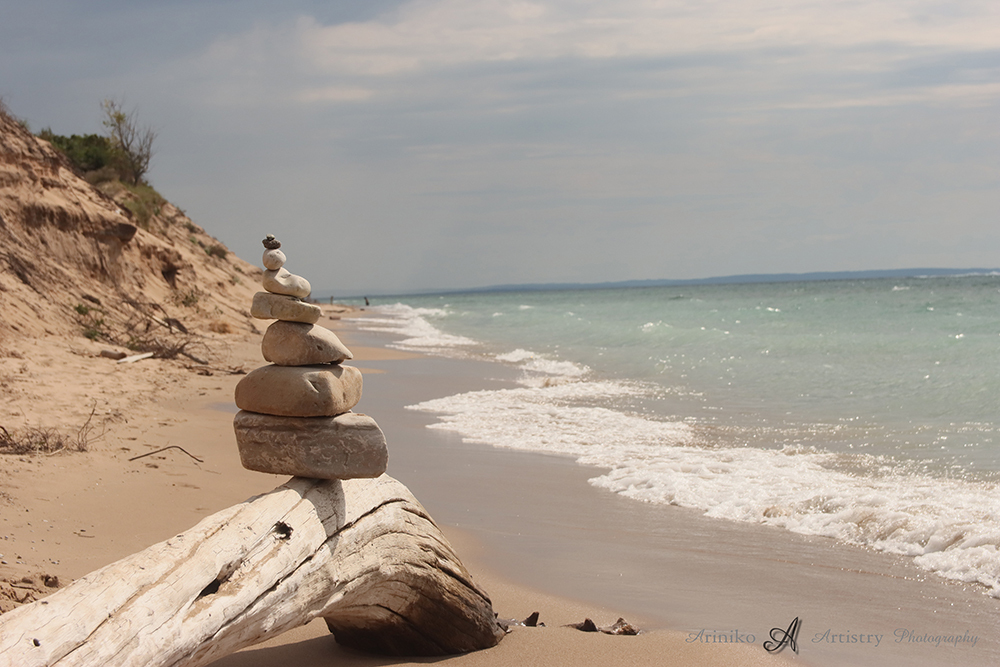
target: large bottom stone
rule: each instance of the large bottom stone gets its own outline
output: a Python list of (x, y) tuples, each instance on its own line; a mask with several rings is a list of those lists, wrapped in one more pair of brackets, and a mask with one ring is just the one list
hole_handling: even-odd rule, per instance
[(375, 420), (364, 414), (348, 413), (332, 417), (297, 418), (267, 415), (240, 410), (234, 419), (234, 426), (242, 463), (246, 469), (263, 472), (323, 479), (374, 478), (385, 472), (388, 457), (385, 437)]

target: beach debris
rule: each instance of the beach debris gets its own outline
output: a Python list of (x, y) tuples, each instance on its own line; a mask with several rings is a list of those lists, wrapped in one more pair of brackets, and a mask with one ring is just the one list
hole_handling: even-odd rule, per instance
[(599, 632), (611, 635), (637, 635), (641, 632), (631, 624), (620, 617), (615, 623), (609, 626), (598, 627), (592, 619), (587, 618), (582, 622), (563, 626), (576, 629), (585, 632)]
[(565, 627), (569, 627), (585, 632), (598, 632), (599, 630), (594, 621), (586, 617), (584, 621), (579, 623), (566, 625)]
[(155, 353), (153, 352), (147, 352), (138, 354), (125, 357), (118, 360), (117, 363), (122, 364), (132, 363), (143, 360), (148, 359), (153, 357)]
[[(208, 517), (187, 531), (81, 578), (41, 600), (0, 615), (0, 667), (22, 667), (58, 664), (64, 667), (121, 667), (126, 665), (202, 667), (243, 648), (267, 640), (322, 616), (340, 645), (381, 654), (418, 656), (462, 653), (495, 646), (504, 635), (486, 593), (473, 580), (431, 518), (403, 484), (385, 475), (377, 479), (323, 480), (294, 477), (284, 485)], [(29, 592), (9, 587), (11, 598)]]
[(174, 328), (175, 328), (180, 332), (185, 334), (189, 333), (187, 329), (179, 319), (170, 317), (167, 317), (162, 320), (167, 326), (169, 331), (172, 333)]
[(65, 451), (87, 451), (91, 443), (101, 439), (105, 432), (102, 424), (100, 432), (96, 432), (97, 426), (92, 422), (96, 412), (97, 401), (95, 400), (88, 418), (74, 435), (64, 433), (53, 427), (42, 427), (26, 426), (22, 428), (9, 430), (0, 424), (0, 454), (29, 455), (53, 455)]
[(269, 234), (264, 240), (262, 291), (255, 294), (250, 313), (258, 319), (277, 319), (266, 330), (261, 344), (262, 356), (272, 364), (251, 371), (237, 384), (234, 400), (241, 411), (233, 420), (242, 464), (249, 469), (263, 472), (326, 479), (349, 479), (359, 477), (376, 477), (385, 472), (388, 457), (384, 434), (372, 418), (351, 412), (361, 398), (363, 381), (358, 368), (342, 364), (354, 356), (332, 331), (316, 324), (321, 314), (319, 306), (302, 301), (310, 292), (309, 282), (283, 268), (287, 259), (277, 238)]
[(108, 358), (114, 360), (120, 360), (125, 358), (128, 356), (127, 353), (120, 351), (105, 349), (98, 353), (100, 357)]
[(150, 452), (138, 455), (127, 460), (131, 462), (139, 459), (166, 451), (170, 449), (178, 449), (191, 458), (200, 463), (204, 462), (203, 460), (193, 455), (182, 447), (175, 445), (172, 445)]
[(0, 580), (0, 613), (6, 613), (21, 605), (30, 603), (49, 594), (61, 586), (58, 576), (41, 573), (32, 575)]
[(519, 621), (515, 619), (497, 619), (506, 632), (510, 632), (510, 627), (546, 627), (544, 622), (539, 622), (540, 612), (536, 611), (531, 613), (528, 617), (523, 620)]
[(620, 617), (613, 625), (605, 627), (601, 627), (600, 631), (606, 634), (617, 635), (623, 635), (632, 636), (637, 635), (641, 632), (637, 628)]

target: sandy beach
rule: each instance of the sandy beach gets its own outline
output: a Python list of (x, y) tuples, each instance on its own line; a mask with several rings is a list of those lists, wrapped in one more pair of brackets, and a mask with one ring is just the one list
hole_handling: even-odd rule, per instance
[[(68, 342), (51, 339), (24, 340), (8, 345), (2, 364), (6, 423), (75, 433), (86, 423), (87, 451), (36, 455), (6, 455), (2, 473), (2, 523), (0, 527), (0, 577), (5, 609), (36, 600), (79, 577), (187, 529), (207, 515), (279, 485), (287, 478), (246, 471), (240, 465), (232, 430), (233, 390), (243, 372), (263, 364), (254, 336), (218, 336), (209, 343), (215, 352), (209, 365), (152, 359), (122, 365), (98, 355), (106, 347), (82, 338)], [(587, 633), (560, 626), (591, 618), (600, 625), (611, 625), (621, 614), (616, 606), (570, 601), (507, 578), (493, 569), (484, 544), (460, 522), (440, 522), (469, 569), (488, 591), (501, 618), (521, 619), (538, 610), (545, 628), (516, 628), (494, 649), (448, 659), (457, 665), (554, 664), (772, 664), (784, 662), (755, 646), (702, 645), (686, 641), (686, 633), (656, 629), (631, 638)], [(219, 661), (218, 665), (339, 664), (377, 665), (418, 663), (359, 654), (340, 649), (321, 621)], [(393, 381), (393, 364), (415, 359), (414, 355), (354, 343), (350, 333), (345, 336), (366, 379)], [(461, 488), (441, 489), (431, 504), (462, 506)], [(386, 396), (357, 407), (375, 415), (380, 405), (395, 400), (389, 391)], [(408, 457), (404, 454), (389, 472), (406, 473)], [(324, 324), (337, 328), (340, 315), (328, 311)], [(639, 615), (626, 620), (652, 630)], [(417, 487), (433, 478), (414, 476)]]
[[(434, 416), (406, 410), (405, 406), (429, 398), (509, 383), (508, 370), (495, 364), (425, 357), (384, 348), (387, 339), (362, 332), (329, 308), (321, 322), (342, 334), (365, 378), (365, 392), (356, 410), (374, 416), (386, 434), (390, 451), (389, 473), (407, 485), (435, 518), (503, 618), (521, 619), (538, 610), (546, 628), (516, 628), (494, 649), (446, 659), (455, 665), (702, 664), (737, 665), (796, 663), (815, 665), (877, 665), (997, 664), (1000, 652), (994, 618), (1000, 604), (975, 588), (954, 584), (916, 569), (904, 559), (759, 527), (705, 519), (689, 510), (647, 506), (588, 486), (592, 472), (565, 458), (499, 450), (458, 440), (447, 432), (425, 428)], [(233, 389), (243, 372), (263, 364), (257, 338), (240, 335), (214, 337), (210, 364), (152, 360), (123, 365), (98, 357), (101, 346), (85, 339), (24, 341), (9, 345), (0, 369), (4, 383), (6, 424), (61, 426), (71, 433), (91, 419), (88, 451), (36, 456), (6, 456), (1, 474), (0, 573), (6, 597), (30, 602), (58, 578), (60, 585), (186, 529), (207, 515), (283, 483), (285, 478), (246, 471), (240, 466), (232, 429)], [(339, 648), (321, 621), (221, 660), (216, 665), (422, 664), (427, 662), (367, 656)], [(771, 629), (785, 626), (800, 617), (799, 654), (770, 655), (761, 647)], [(588, 618), (604, 626), (622, 616), (645, 631), (635, 638), (584, 633), (561, 626)], [(977, 643), (941, 640), (965, 634)]]

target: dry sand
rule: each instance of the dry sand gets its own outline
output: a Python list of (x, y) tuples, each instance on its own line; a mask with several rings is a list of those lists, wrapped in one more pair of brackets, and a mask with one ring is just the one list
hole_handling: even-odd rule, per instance
[[(0, 457), (0, 602), (5, 610), (20, 601), (28, 602), (91, 571), (186, 530), (207, 515), (281, 484), (287, 478), (245, 471), (240, 465), (232, 429), (233, 390), (242, 373), (262, 364), (257, 337), (220, 334), (209, 341), (214, 352), (208, 364), (150, 359), (126, 365), (98, 356), (105, 346), (83, 339), (42, 338), (8, 341), (0, 359), (1, 425), (14, 436), (32, 429), (64, 434), (70, 446), (82, 439), (87, 451)], [(704, 664), (736, 665), (781, 664), (787, 659), (773, 656), (756, 646), (692, 643), (686, 633), (659, 629), (632, 638), (586, 633), (559, 626), (592, 618), (600, 625), (613, 623), (622, 612), (612, 607), (567, 601), (502, 579), (485, 564), (487, 554), (470, 534), (443, 526), (468, 568), (490, 593), (500, 617), (522, 618), (538, 610), (546, 628), (516, 628), (494, 649), (446, 660), (457, 665)], [(370, 665), (421, 664), (441, 659), (412, 661), (365, 656), (339, 649), (321, 622), (315, 623), (219, 661), (217, 665)], [(391, 379), (391, 368), (366, 368), (366, 362), (388, 363), (413, 357), (403, 352), (353, 346), (355, 362), (366, 374)], [(322, 324), (336, 328), (338, 315), (328, 307)], [(628, 620), (642, 626), (645, 619), (633, 615)], [(366, 409), (384, 426), (378, 414)]]

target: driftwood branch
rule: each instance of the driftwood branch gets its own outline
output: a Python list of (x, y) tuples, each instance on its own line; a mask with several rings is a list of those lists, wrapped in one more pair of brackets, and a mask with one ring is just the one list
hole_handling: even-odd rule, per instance
[(486, 594), (475, 584), (429, 516), (402, 483), (384, 475), (376, 479), (324, 480), (294, 478), (279, 488), (208, 517), (190, 530), (92, 573), (47, 598), (0, 616), (0, 666), (89, 665), (200, 666), (323, 616), (340, 644), (382, 653), (424, 655), (467, 652), (495, 645), (503, 635)]

